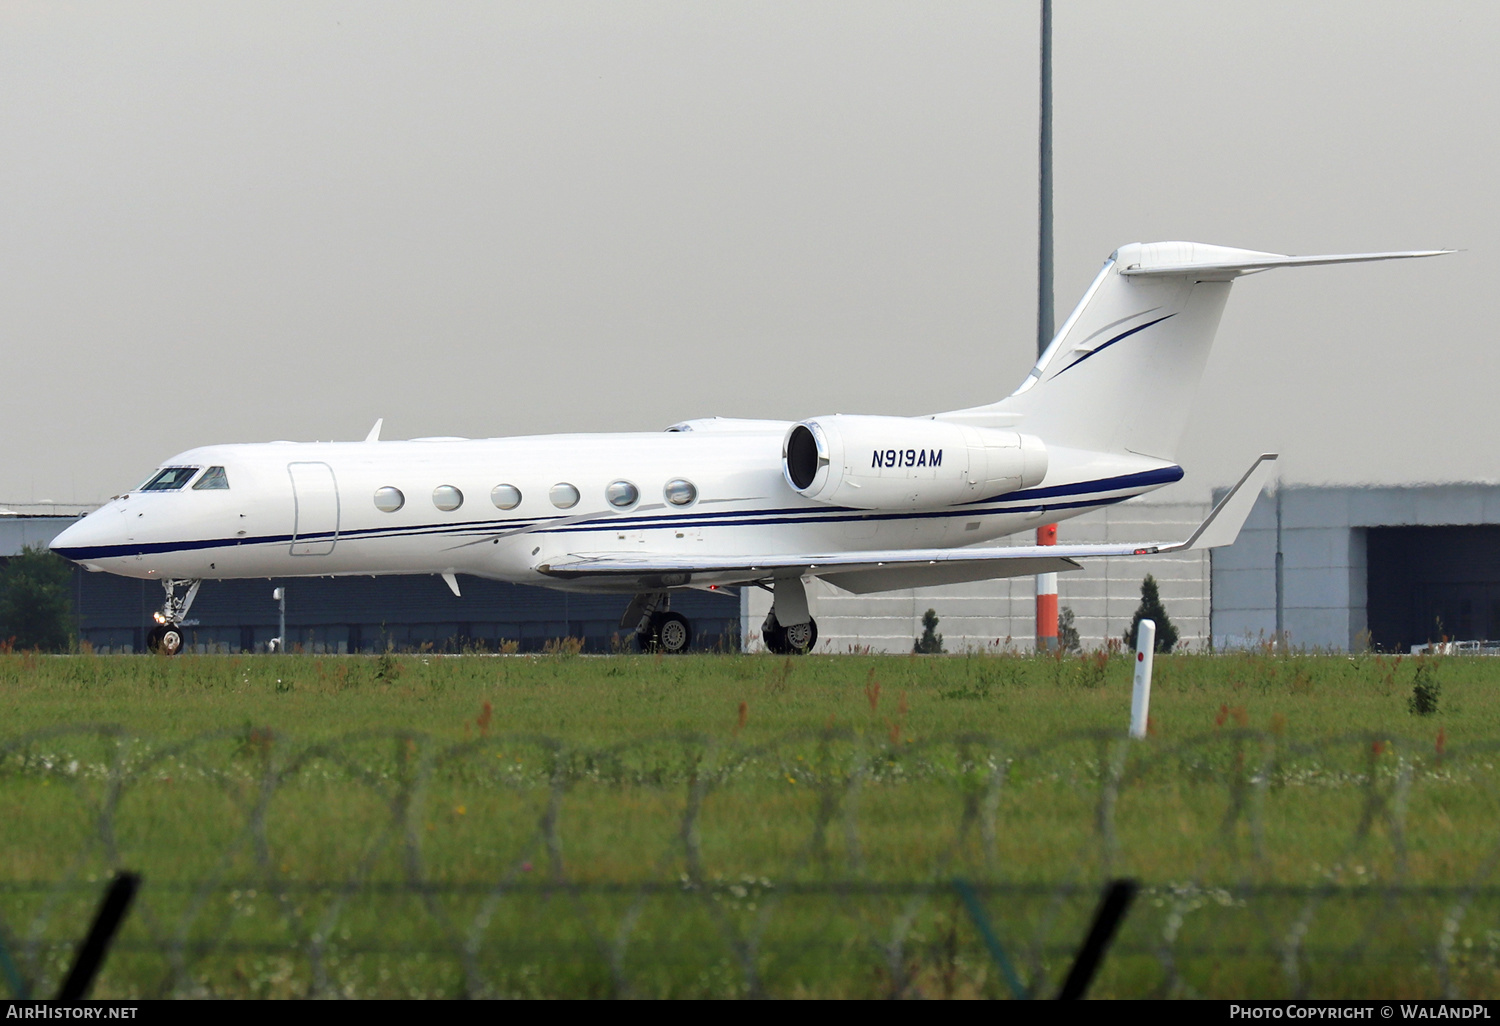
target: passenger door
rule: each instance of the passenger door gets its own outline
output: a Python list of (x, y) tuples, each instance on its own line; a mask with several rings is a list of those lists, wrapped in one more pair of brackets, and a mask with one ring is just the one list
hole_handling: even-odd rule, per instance
[(340, 507), (334, 472), (328, 464), (321, 462), (295, 462), (288, 465), (294, 495), (294, 526), (290, 552), (291, 556), (318, 556), (332, 553), (337, 540), (340, 520)]

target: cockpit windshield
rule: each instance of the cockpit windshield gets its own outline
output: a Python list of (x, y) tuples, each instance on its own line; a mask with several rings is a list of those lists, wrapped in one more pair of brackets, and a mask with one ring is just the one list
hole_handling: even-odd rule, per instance
[(188, 483), (197, 472), (199, 468), (195, 467), (167, 467), (160, 470), (138, 489), (138, 491), (169, 491), (178, 490)]
[(228, 490), (230, 486), (227, 477), (225, 468), (221, 466), (214, 466), (207, 469), (200, 479), (192, 486), (194, 490)]

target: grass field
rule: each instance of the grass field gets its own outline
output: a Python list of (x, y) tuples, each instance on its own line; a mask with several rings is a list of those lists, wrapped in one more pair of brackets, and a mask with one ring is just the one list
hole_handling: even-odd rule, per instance
[[(971, 888), (1024, 985), (1046, 994), (1065, 971), (1105, 879), (1132, 874), (1146, 886), (1092, 992), (1102, 995), (1492, 995), (1500, 982), (1500, 889), (1490, 880), (1500, 843), (1500, 664), (1486, 660), (1248, 654), (1157, 657), (1149, 739), (1125, 741), (1131, 665), (1125, 658), (935, 657), (127, 657), (0, 655), (0, 938), (24, 982), (44, 994), (59, 976), (109, 872), (137, 869), (147, 882), (95, 993), (255, 996), (516, 994), (1008, 996), (1010, 989), (954, 879)], [(1436, 698), (1436, 712), (1411, 712), (1415, 684)]]

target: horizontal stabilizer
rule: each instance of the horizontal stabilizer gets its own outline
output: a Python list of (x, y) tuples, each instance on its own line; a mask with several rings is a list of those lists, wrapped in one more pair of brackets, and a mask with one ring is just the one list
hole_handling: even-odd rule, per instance
[(1119, 273), (1125, 277), (1203, 275), (1220, 280), (1280, 267), (1309, 266), (1420, 258), (1449, 254), (1454, 250), (1401, 251), (1354, 254), (1292, 256), (1186, 242), (1165, 242), (1129, 247), (1137, 252), (1137, 259), (1121, 267)]

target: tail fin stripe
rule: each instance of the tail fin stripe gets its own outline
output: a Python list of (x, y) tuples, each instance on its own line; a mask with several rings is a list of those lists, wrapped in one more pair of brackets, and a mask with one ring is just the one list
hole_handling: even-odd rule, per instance
[(1067, 371), (1079, 365), (1086, 360), (1124, 339), (1176, 315), (1175, 311), (1115, 336), (1091, 351), (1085, 353), (1072, 363), (1058, 371), (1053, 377), (1054, 379)]

